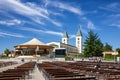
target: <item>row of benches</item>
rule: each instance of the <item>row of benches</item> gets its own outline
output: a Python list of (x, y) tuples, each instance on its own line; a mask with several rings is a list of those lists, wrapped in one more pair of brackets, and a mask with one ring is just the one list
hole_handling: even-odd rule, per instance
[(13, 69), (9, 69), (0, 73), (0, 80), (23, 80), (21, 79), (25, 80), (25, 78), (29, 76), (30, 72), (34, 69), (36, 62), (28, 62), (23, 64), (19, 66), (18, 66)]
[(70, 71), (64, 67), (59, 66), (54, 64), (50, 62), (45, 62), (41, 64), (40, 63), (37, 65), (39, 69), (43, 74), (44, 78), (47, 80), (96, 80), (96, 77), (94, 76), (86, 76), (86, 75), (81, 73), (77, 73), (73, 71)]
[[(99, 80), (102, 80), (106, 79), (111, 80), (120, 80), (120, 64), (116, 63), (108, 62), (96, 62), (84, 61), (80, 61), (78, 62), (48, 62), (38, 63), (37, 65), (39, 69), (42, 73), (46, 80), (97, 80), (95, 79)], [(13, 69), (9, 69), (0, 73), (0, 80), (23, 80), (23, 79), (25, 80), (33, 70), (35, 66), (36, 62), (28, 62), (24, 64), (16, 67)], [(99, 67), (97, 68), (94, 66), (98, 65), (99, 63)]]
[(6, 61), (0, 61), (0, 68), (3, 67), (4, 67), (8, 66), (13, 65), (18, 63), (14, 61), (10, 61), (4, 62)]
[[(109, 80), (120, 80), (120, 65), (119, 63), (109, 62), (96, 62), (84, 61), (80, 61), (78, 62), (44, 62), (40, 64), (38, 64), (38, 67), (39, 69), (43, 74), (46, 79), (47, 80), (83, 80), (81, 79), (88, 80), (95, 80), (93, 79), (102, 80), (106, 79)], [(98, 66), (99, 64), (99, 67), (96, 68), (96, 66)]]
[[(70, 71), (76, 71), (80, 73), (86, 74), (90, 76), (94, 76), (99, 80), (103, 79), (120, 80), (120, 64), (111, 62), (99, 62), (101, 63), (97, 62), (84, 61), (80, 61), (78, 62), (53, 62), (52, 64), (63, 67)], [(99, 66), (97, 69), (96, 66), (99, 65)]]

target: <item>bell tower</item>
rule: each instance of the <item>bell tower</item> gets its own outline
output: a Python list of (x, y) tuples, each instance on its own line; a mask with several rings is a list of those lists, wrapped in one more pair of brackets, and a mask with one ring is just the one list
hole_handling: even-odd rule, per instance
[(79, 28), (76, 35), (76, 46), (78, 49), (78, 53), (82, 53), (82, 34), (80, 28)]
[(62, 38), (62, 43), (67, 44), (69, 44), (69, 38), (67, 32), (65, 31)]

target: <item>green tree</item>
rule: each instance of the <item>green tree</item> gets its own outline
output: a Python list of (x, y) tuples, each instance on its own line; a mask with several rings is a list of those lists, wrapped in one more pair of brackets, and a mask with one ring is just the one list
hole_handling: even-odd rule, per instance
[(9, 55), (11, 51), (10, 50), (6, 48), (4, 51), (4, 52), (6, 55), (7, 57)]
[(94, 34), (93, 31), (89, 31), (91, 32), (88, 32), (88, 36), (85, 41), (84, 44), (84, 54), (86, 57), (90, 57), (97, 56), (95, 57), (99, 56), (102, 56), (103, 49), (103, 45), (97, 34), (98, 33)]
[(120, 48), (116, 48), (116, 52), (117, 50), (119, 55), (120, 55)]
[(112, 46), (107, 43), (106, 43), (104, 47), (104, 51), (112, 51)]

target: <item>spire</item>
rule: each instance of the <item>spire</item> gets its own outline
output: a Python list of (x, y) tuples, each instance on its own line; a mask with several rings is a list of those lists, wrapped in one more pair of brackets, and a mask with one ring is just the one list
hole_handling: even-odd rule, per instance
[(65, 31), (63, 35), (63, 38), (68, 38), (68, 35), (66, 31)]
[(82, 36), (82, 34), (80, 28), (79, 28), (77, 32), (76, 36)]

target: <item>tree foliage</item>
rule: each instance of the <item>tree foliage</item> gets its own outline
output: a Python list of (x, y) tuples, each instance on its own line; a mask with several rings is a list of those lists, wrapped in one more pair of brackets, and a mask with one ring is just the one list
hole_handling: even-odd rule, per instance
[(11, 51), (10, 50), (6, 48), (4, 51), (4, 52), (6, 55), (7, 57), (9, 55)]
[(116, 48), (116, 52), (117, 50), (119, 55), (120, 55), (120, 48)]
[(91, 32), (88, 32), (88, 36), (85, 41), (84, 44), (84, 54), (86, 57), (90, 57), (97, 56), (95, 57), (99, 56), (102, 56), (103, 49), (103, 45), (97, 34), (94, 34), (93, 31), (89, 31)]
[(112, 46), (107, 43), (106, 43), (104, 47), (104, 51), (112, 51)]

